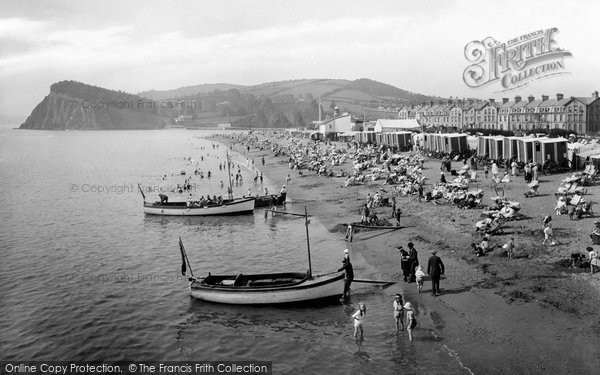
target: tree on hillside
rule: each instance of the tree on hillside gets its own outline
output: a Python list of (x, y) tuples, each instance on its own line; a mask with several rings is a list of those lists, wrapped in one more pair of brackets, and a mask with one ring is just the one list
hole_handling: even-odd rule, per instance
[(297, 111), (297, 112), (294, 113), (293, 118), (293, 126), (298, 128), (302, 128), (306, 126), (304, 119), (301, 113)]
[(289, 121), (285, 115), (279, 111), (277, 111), (272, 115), (271, 120), (269, 125), (270, 127), (279, 128), (283, 128), (290, 127), (291, 125)]

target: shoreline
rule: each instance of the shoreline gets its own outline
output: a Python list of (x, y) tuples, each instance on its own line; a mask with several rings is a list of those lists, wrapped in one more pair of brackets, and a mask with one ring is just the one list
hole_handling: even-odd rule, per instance
[[(359, 220), (359, 210), (367, 195), (379, 188), (381, 181), (369, 182), (363, 185), (343, 187), (344, 178), (321, 177), (307, 171), (302, 177), (288, 168), (286, 157), (273, 157), (269, 149), (261, 151), (253, 147), (249, 153), (231, 138), (213, 136), (211, 140), (233, 146), (233, 150), (246, 157), (258, 160), (265, 156), (264, 174), (275, 186), (285, 184), (287, 174), (291, 174), (288, 190), (288, 207), (301, 202), (340, 242), (340, 246), (350, 246), (378, 273), (370, 277), (399, 280), (385, 291), (391, 299), (395, 293), (400, 293), (418, 307), (420, 326), (415, 335), (415, 340), (431, 335), (428, 339), (440, 340), (450, 355), (456, 355), (470, 371), (487, 373), (509, 368), (510, 372), (594, 373), (600, 366), (600, 273), (578, 272), (556, 266), (557, 260), (569, 257), (571, 251), (584, 252), (595, 218), (570, 222), (566, 215), (554, 217), (555, 235), (562, 244), (552, 247), (540, 246), (543, 236), (539, 219), (553, 207), (555, 199), (551, 192), (567, 174), (543, 176), (540, 182), (543, 196), (529, 199), (521, 198), (527, 186), (519, 176), (507, 184), (507, 196), (522, 203), (525, 220), (509, 222), (506, 234), (492, 237), (491, 244), (501, 245), (513, 234), (517, 244), (516, 259), (509, 260), (497, 249), (486, 256), (477, 258), (471, 254), (469, 243), (481, 241), (473, 235), (475, 222), (480, 220), (481, 209), (461, 210), (450, 204), (419, 203), (415, 197), (399, 197), (398, 204), (402, 209), (401, 229), (357, 232), (352, 243), (344, 242), (345, 228), (342, 224)], [(441, 280), (442, 296), (434, 297), (429, 296), (430, 282), (426, 280), (423, 293), (417, 294), (415, 285), (402, 282), (397, 246), (404, 245), (409, 241), (415, 242), (421, 264), (426, 264), (430, 249), (436, 248), (446, 267), (446, 276)], [(439, 159), (426, 159), (423, 170), (428, 188), (439, 176)], [(484, 190), (484, 205), (495, 194), (489, 180), (482, 179), (476, 186)], [(600, 197), (599, 188), (592, 186), (585, 198), (596, 202)], [(375, 210), (380, 218), (390, 217), (391, 207), (380, 207)], [(335, 169), (352, 170), (349, 161)], [(289, 140), (268, 138), (285, 145)]]

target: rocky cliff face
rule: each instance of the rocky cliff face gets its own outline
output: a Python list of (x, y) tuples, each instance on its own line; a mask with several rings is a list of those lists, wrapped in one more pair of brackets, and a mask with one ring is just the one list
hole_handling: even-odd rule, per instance
[(143, 98), (118, 91), (114, 91), (71, 81), (62, 81), (51, 86), (51, 92), (35, 108), (20, 128), (27, 129), (59, 130), (70, 129), (155, 129), (164, 127), (168, 122), (167, 118), (157, 114), (159, 108), (156, 103)]

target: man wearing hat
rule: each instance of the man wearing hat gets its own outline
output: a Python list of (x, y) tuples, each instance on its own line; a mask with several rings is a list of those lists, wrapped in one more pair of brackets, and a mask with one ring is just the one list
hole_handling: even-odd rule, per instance
[(350, 261), (349, 250), (345, 248), (344, 253), (344, 258), (342, 261), (343, 264), (341, 268), (337, 270), (339, 272), (343, 270), (345, 273), (345, 278), (344, 289), (343, 293), (342, 298), (345, 299), (349, 297), (350, 286), (354, 278), (353, 267)]
[(414, 245), (411, 241), (408, 244), (408, 252), (409, 260), (408, 258), (409, 266), (409, 281), (407, 282), (411, 283), (416, 281), (416, 268), (419, 264), (418, 257), (418, 253), (416, 249), (415, 250)]
[(430, 275), (432, 283), (432, 295), (437, 296), (440, 291), (439, 283), (441, 275), (443, 275), (445, 271), (444, 265), (441, 259), (437, 255), (437, 250), (431, 250), (432, 255), (428, 261), (427, 274)]

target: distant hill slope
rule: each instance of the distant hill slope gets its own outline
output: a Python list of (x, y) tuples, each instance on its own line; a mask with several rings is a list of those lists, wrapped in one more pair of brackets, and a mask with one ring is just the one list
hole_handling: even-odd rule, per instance
[(159, 107), (153, 102), (146, 99), (119, 91), (110, 90), (73, 81), (62, 81), (52, 85), (49, 93), (34, 109), (30, 115), (20, 128), (27, 129), (61, 130), (68, 129), (153, 129), (165, 127), (169, 119), (161, 115)]
[(201, 93), (209, 93), (217, 90), (240, 89), (245, 86), (223, 83), (217, 84), (203, 84), (183, 87), (171, 90), (151, 90), (138, 93), (137, 95), (151, 100), (158, 101), (162, 100), (186, 97)]
[[(276, 126), (254, 108), (255, 102), (269, 98), (267, 112), (271, 113), (282, 112), (293, 127), (297, 123), (308, 123), (318, 119), (318, 105), (313, 101), (320, 97), (323, 117), (331, 114), (335, 106), (342, 112), (348, 112), (368, 119), (393, 118), (399, 106), (441, 100), (442, 98), (411, 92), (383, 83), (364, 78), (353, 81), (341, 79), (303, 79), (271, 82), (248, 86), (222, 84), (190, 86), (173, 90), (157, 92), (149, 91), (137, 94), (159, 100), (175, 99), (201, 102), (202, 111), (217, 111), (223, 116), (238, 116), (235, 126)], [(222, 118), (209, 119), (203, 116), (203, 121), (222, 122)], [(227, 93), (232, 90), (235, 94), (232, 102)], [(238, 100), (242, 95), (245, 99), (243, 104)], [(220, 112), (216, 105), (221, 101)], [(276, 121), (281, 125), (285, 121)], [(302, 121), (293, 120), (301, 117)], [(278, 115), (279, 120), (284, 119)], [(295, 113), (300, 112), (301, 116)]]

